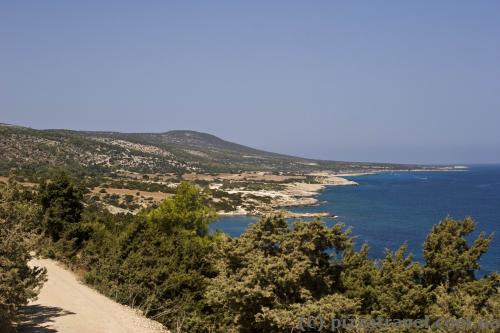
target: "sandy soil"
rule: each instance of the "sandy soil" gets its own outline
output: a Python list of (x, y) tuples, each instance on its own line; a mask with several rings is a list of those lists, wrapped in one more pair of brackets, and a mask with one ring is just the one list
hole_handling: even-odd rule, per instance
[(31, 265), (47, 267), (48, 273), (48, 280), (43, 287), (37, 300), (30, 303), (23, 311), (26, 317), (19, 327), (21, 333), (115, 333), (164, 333), (169, 332), (161, 324), (143, 317), (133, 310), (117, 303), (79, 282), (74, 274), (64, 269), (51, 259), (32, 260)]

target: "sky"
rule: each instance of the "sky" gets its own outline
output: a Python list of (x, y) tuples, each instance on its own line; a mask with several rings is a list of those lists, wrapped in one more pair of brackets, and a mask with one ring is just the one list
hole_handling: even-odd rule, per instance
[(175, 129), (191, 129), (210, 133), (227, 140), (271, 151), (321, 159), (414, 163), (500, 163), (500, 1), (132, 1), (20, 1), (0, 0), (0, 122), (39, 128), (61, 128), (81, 130), (108, 130), (130, 132), (162, 132)]

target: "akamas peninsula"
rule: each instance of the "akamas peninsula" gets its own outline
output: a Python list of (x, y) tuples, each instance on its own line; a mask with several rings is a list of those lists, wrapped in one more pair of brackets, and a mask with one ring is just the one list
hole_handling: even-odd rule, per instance
[(122, 2), (93, 0), (84, 2), (4, 2), (0, 4), (0, 316), (0, 333), (175, 333), (389, 332), (500, 332), (500, 246), (496, 235), (500, 225), (500, 112), (500, 43), (500, 4), (484, 1), (466, 3), (448, 2), (252, 2)]

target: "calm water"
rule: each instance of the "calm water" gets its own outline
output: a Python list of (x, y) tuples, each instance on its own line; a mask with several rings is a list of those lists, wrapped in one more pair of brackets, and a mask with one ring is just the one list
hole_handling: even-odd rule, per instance
[[(352, 227), (352, 233), (358, 237), (357, 244), (366, 242), (370, 245), (372, 258), (381, 258), (385, 248), (396, 249), (405, 241), (417, 260), (421, 260), (421, 245), (432, 226), (444, 217), (449, 216), (461, 219), (470, 215), (477, 221), (477, 231), (496, 232), (500, 227), (500, 165), (495, 166), (471, 166), (469, 170), (464, 172), (442, 172), (388, 173), (348, 178), (358, 182), (361, 186), (329, 187), (317, 197), (322, 204), (314, 207), (297, 207), (290, 210), (302, 212), (326, 211), (339, 216), (335, 219), (323, 219), (329, 225), (341, 222)], [(234, 237), (240, 235), (255, 218), (249, 217), (223, 217), (212, 225), (212, 229), (219, 229)], [(483, 258), (481, 262), (483, 272), (500, 271), (500, 234), (497, 234), (488, 252)]]

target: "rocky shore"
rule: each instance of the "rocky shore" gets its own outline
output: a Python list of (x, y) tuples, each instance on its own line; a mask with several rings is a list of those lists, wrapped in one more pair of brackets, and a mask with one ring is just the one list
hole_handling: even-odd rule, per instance
[[(241, 207), (231, 212), (219, 212), (219, 215), (261, 215), (278, 212), (289, 207), (306, 206), (311, 206), (319, 204), (319, 200), (315, 197), (328, 186), (356, 186), (358, 183), (339, 176), (328, 173), (314, 173), (307, 176), (315, 176), (316, 183), (307, 183), (299, 181), (285, 184), (284, 190), (261, 190), (257, 191), (245, 190), (236, 190), (228, 191), (228, 193), (240, 193), (247, 197), (266, 197), (271, 198), (269, 203), (259, 205), (252, 211), (248, 211)], [(284, 213), (286, 217), (294, 218), (307, 217), (332, 217), (332, 214), (328, 212), (308, 213), (298, 213), (286, 211)]]

